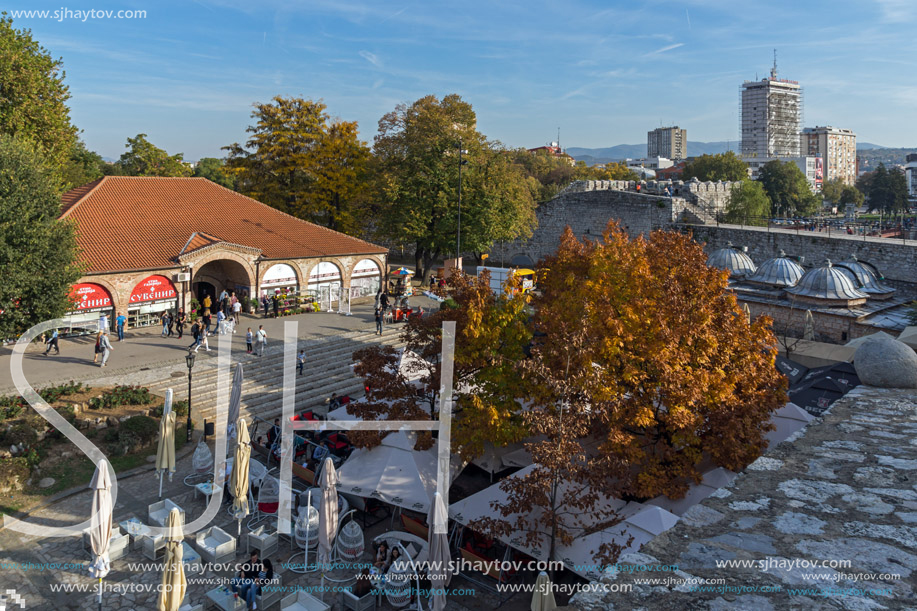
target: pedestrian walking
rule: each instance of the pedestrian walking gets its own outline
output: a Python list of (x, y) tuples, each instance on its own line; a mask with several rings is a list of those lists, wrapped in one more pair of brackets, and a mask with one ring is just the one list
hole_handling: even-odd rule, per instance
[(273, 297), (273, 310), (274, 316), (275, 318), (279, 317), (279, 309), (280, 299), (279, 295), (275, 294)]
[(103, 350), (101, 342), (103, 333), (100, 329), (97, 333), (94, 349), (94, 355), (93, 364), (97, 363), (97, 360), (100, 354), (102, 354)]
[(262, 295), (262, 300), (261, 302), (264, 313), (264, 318), (267, 318), (269, 309), (269, 303), (268, 299), (266, 295)]
[(43, 355), (48, 355), (53, 346), (55, 350), (55, 354), (58, 355), (60, 354), (58, 339), (59, 338), (59, 334), (57, 329), (55, 329), (50, 337), (47, 341), (47, 348)]
[(161, 333), (161, 337), (166, 337), (167, 332), (168, 320), (168, 311), (163, 311), (160, 318), (161, 323), (162, 327)]
[(389, 297), (387, 292), (383, 292), (381, 296), (380, 301), (381, 308), (383, 312), (387, 310), (389, 305)]
[(177, 338), (180, 339), (183, 337), (183, 332), (186, 321), (186, 317), (183, 308), (180, 308), (176, 316), (175, 321), (177, 333)]
[(253, 345), (254, 335), (250, 326), (247, 331), (246, 338), (247, 353), (252, 355), (253, 349)]
[(263, 325), (259, 325), (259, 329), (256, 338), (259, 345), (259, 356), (263, 356), (265, 352), (267, 343), (267, 336), (266, 332), (263, 327)]
[(108, 333), (102, 333), (100, 340), (100, 345), (102, 349), (102, 359), (100, 367), (105, 367), (109, 358), (111, 352), (113, 348), (108, 337)]
[(382, 335), (383, 327), (383, 320), (384, 316), (383, 311), (381, 308), (375, 310), (375, 314), (376, 332), (378, 335)]
[(116, 324), (118, 339), (119, 342), (124, 340), (124, 329), (126, 322), (126, 318), (123, 313), (118, 313), (116, 320)]
[(212, 303), (211, 297), (206, 292), (203, 300), (202, 305), (205, 310), (210, 310)]
[(225, 333), (225, 327), (224, 323), (226, 319), (226, 315), (224, 313), (222, 309), (217, 312), (217, 334), (222, 335)]
[(99, 331), (107, 332), (109, 328), (109, 322), (107, 314), (104, 313), (100, 315), (99, 322)]
[(238, 325), (240, 321), (240, 316), (242, 307), (242, 303), (233, 296), (232, 308), (232, 313), (235, 324)]
[(205, 310), (205, 314), (202, 317), (203, 327), (210, 333), (210, 329), (212, 320), (211, 316), (209, 312)]
[(200, 332), (198, 344), (194, 349), (194, 352), (197, 352), (202, 345), (208, 353), (211, 349), (209, 348), (208, 337), (209, 334), (206, 328), (202, 328)]
[(297, 371), (298, 375), (302, 375), (303, 373), (306, 357), (304, 349), (301, 349), (297, 357)]
[(168, 331), (167, 333), (167, 337), (172, 337), (174, 334), (173, 326), (174, 328), (175, 317), (170, 309), (167, 313), (167, 327)]
[(434, 276), (431, 275), (429, 282), (429, 289), (432, 293), (435, 289), (435, 284), (436, 280)]
[(198, 321), (194, 321), (191, 327), (191, 332), (194, 342), (189, 346), (189, 350), (196, 348), (200, 343), (200, 336), (202, 327)]

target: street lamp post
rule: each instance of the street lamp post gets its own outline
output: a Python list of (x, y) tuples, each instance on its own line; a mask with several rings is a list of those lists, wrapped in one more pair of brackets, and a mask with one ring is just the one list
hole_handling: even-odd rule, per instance
[(191, 400), (192, 378), (192, 371), (195, 359), (195, 354), (190, 351), (186, 357), (186, 362), (188, 370), (188, 400), (187, 427), (187, 442), (192, 442), (192, 434), (193, 428), (191, 416), (192, 398)]

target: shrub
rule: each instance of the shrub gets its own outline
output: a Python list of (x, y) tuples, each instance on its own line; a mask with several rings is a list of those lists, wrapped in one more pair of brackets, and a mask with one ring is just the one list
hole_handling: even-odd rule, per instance
[(156, 437), (158, 433), (158, 424), (155, 419), (147, 416), (138, 415), (127, 419), (120, 426), (117, 430), (117, 449), (121, 454), (126, 454), (138, 447), (142, 447), (151, 443)]
[(17, 458), (0, 459), (0, 492), (5, 492), (19, 490), (23, 488), (24, 483), (28, 480), (30, 474), (30, 470), (27, 460), (18, 456)]
[[(183, 417), (187, 415), (188, 405), (186, 400), (173, 401), (172, 411), (176, 414), (177, 417)], [(163, 413), (164, 403), (157, 406), (151, 410), (150, 415), (157, 418), (161, 418)]]
[(29, 447), (36, 443), (38, 438), (36, 431), (32, 427), (25, 423), (19, 423), (12, 427), (4, 436), (4, 445), (13, 445)]
[(26, 404), (20, 397), (12, 396), (4, 396), (0, 398), (0, 421), (14, 418), (23, 410)]
[(90, 400), (89, 405), (90, 409), (108, 409), (124, 405), (143, 405), (151, 402), (152, 398), (147, 388), (131, 386), (118, 386), (113, 389), (105, 392), (99, 397), (96, 397)]
[(450, 297), (441, 302), (440, 306), (440, 310), (453, 309), (459, 309), (459, 304), (455, 300)]

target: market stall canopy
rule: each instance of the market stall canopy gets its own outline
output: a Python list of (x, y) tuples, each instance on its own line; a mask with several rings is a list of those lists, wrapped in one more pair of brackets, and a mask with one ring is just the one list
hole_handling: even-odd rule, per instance
[(408, 269), (404, 267), (400, 267), (390, 272), (390, 275), (403, 276), (414, 275), (414, 271)]
[[(424, 451), (414, 451), (416, 436), (413, 432), (397, 431), (387, 435), (379, 446), (369, 449), (356, 449), (339, 470), (340, 483), (338, 487), (339, 492), (365, 498), (374, 498), (399, 507), (423, 513), (427, 512), (436, 489), (437, 458), (436, 446)], [(458, 474), (462, 467), (457, 456), (453, 456), (450, 483)]]

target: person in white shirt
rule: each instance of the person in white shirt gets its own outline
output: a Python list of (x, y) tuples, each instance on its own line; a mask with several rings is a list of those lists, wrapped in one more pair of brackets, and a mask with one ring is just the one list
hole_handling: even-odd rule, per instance
[(232, 311), (234, 322), (235, 324), (239, 324), (241, 310), (242, 306), (241, 301), (236, 300), (232, 305)]
[(267, 335), (263, 328), (263, 325), (259, 325), (259, 329), (256, 335), (257, 344), (259, 347), (259, 356), (263, 356), (266, 349), (267, 341)]

